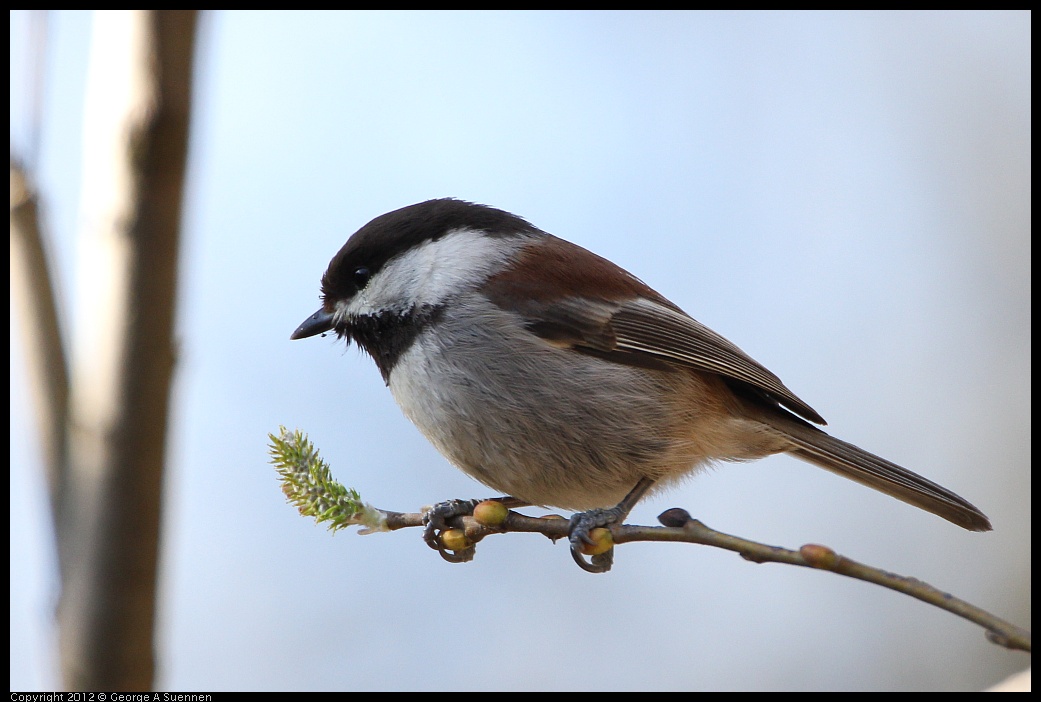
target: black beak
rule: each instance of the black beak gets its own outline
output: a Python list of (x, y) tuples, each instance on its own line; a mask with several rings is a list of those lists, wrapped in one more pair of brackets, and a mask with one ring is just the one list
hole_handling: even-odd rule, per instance
[(333, 315), (327, 312), (323, 309), (319, 309), (302, 323), (298, 327), (292, 334), (290, 338), (292, 340), (307, 338), (330, 331), (333, 325)]

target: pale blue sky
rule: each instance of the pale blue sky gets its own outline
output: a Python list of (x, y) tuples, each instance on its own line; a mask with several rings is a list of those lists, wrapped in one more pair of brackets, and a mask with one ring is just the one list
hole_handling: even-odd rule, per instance
[[(984, 688), (1030, 661), (987, 643), (978, 627), (895, 593), (818, 572), (749, 564), (734, 555), (691, 546), (638, 544), (619, 548), (611, 574), (591, 577), (574, 566), (565, 546), (522, 534), (485, 541), (471, 565), (445, 564), (410, 531), (359, 538), (351, 531), (331, 536), (286, 506), (266, 457), (266, 434), (283, 424), (308, 431), (342, 480), (378, 506), (409, 511), (443, 498), (484, 496), (487, 491), (448, 465), (400, 414), (370, 360), (327, 339), (289, 343), (288, 334), (316, 307), (319, 276), (344, 239), (373, 216), (426, 198), (453, 196), (502, 207), (617, 262), (756, 357), (826, 418), (833, 432), (964, 494), (991, 517), (996, 531), (977, 535), (788, 457), (722, 467), (636, 508), (631, 521), (649, 524), (667, 507), (682, 506), (714, 528), (780, 545), (825, 542), (853, 558), (923, 579), (1026, 627), (1030, 621), (1030, 15), (1026, 13), (356, 12), (223, 12), (204, 16), (200, 33), (178, 307), (180, 356), (173, 396), (158, 629), (159, 688), (172, 690), (613, 689), (962, 690)], [(54, 690), (54, 569), (15, 322), (11, 324), (11, 689)], [(64, 303), (71, 309), (86, 278), (76, 272), (84, 82), (90, 47), (91, 14), (60, 11), (49, 17), (39, 173)], [(25, 13), (11, 14), (11, 144), (15, 153), (27, 150)]]

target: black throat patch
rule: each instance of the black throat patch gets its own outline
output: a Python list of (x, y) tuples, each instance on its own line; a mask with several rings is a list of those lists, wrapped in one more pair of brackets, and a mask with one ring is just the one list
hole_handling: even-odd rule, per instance
[(348, 337), (372, 357), (380, 371), (385, 383), (389, 384), (389, 376), (402, 354), (410, 348), (422, 332), (438, 321), (443, 313), (443, 306), (420, 306), (406, 312), (386, 312), (376, 315), (367, 315), (354, 318), (346, 329), (337, 328), (337, 334), (342, 337)]

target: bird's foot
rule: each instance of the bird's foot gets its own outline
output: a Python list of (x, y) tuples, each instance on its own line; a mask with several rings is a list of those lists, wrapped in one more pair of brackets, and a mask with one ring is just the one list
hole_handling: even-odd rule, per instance
[(438, 552), (444, 560), (454, 563), (468, 562), (473, 559), (475, 552), (475, 545), (465, 545), (460, 548), (451, 548), (445, 544), (445, 533), (451, 529), (446, 522), (455, 517), (471, 515), (475, 506), (481, 500), (462, 500), (454, 499), (435, 504), (426, 510), (423, 517), (425, 525), (423, 539), (427, 545)]
[[(592, 573), (604, 573), (612, 568), (614, 549), (610, 539), (610, 533), (593, 534), (595, 529), (604, 528), (621, 522), (629, 511), (617, 506), (612, 508), (590, 510), (574, 514), (570, 519), (569, 536), (572, 557), (583, 570)], [(586, 560), (586, 555), (591, 555), (590, 559)]]

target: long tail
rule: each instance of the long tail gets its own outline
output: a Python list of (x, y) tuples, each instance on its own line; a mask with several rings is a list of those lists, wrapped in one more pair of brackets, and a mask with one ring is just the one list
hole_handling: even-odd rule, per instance
[(796, 447), (789, 452), (795, 456), (939, 516), (963, 528), (974, 531), (988, 531), (992, 529), (989, 519), (976, 507), (955, 493), (900, 466), (832, 436), (790, 415), (772, 417), (767, 420), (771, 427), (783, 433)]

